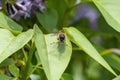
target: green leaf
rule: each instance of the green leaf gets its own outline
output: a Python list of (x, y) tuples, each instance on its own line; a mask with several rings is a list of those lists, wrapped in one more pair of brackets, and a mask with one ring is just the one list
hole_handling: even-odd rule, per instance
[(10, 41), (14, 38), (15, 38), (11, 32), (5, 29), (0, 29), (0, 54), (5, 50), (7, 45), (9, 45)]
[(30, 41), (33, 35), (33, 30), (29, 30), (20, 34), (16, 37), (13, 36), (9, 31), (4, 29), (0, 29), (0, 39), (1, 37), (0, 42), (0, 55), (1, 59), (0, 57), (0, 63), (15, 52), (22, 48), (28, 41)]
[(7, 76), (3, 74), (0, 74), (0, 79), (3, 80), (11, 80), (13, 78), (8, 76)]
[(65, 14), (65, 13), (67, 9), (67, 4), (65, 0), (48, 0), (48, 7), (56, 10), (58, 15), (58, 27), (62, 26), (64, 18), (66, 17)]
[(0, 67), (4, 67), (15, 63), (15, 62), (12, 58), (8, 58), (4, 60), (0, 65)]
[(47, 44), (48, 59), (49, 61), (48, 60), (49, 64), (49, 67), (51, 76), (51, 80), (59, 80), (62, 74), (65, 70), (70, 60), (72, 52), (72, 47), (70, 42), (67, 37), (67, 35), (65, 41), (63, 42), (58, 42), (60, 41), (56, 38), (58, 38), (58, 34), (47, 34), (49, 35), (45, 35), (46, 44)]
[(35, 36), (34, 34), (35, 38), (35, 41), (39, 56), (41, 60), (41, 62), (45, 71), (46, 74), (48, 78), (48, 80), (59, 80), (61, 76), (65, 70), (70, 60), (72, 51), (72, 47), (71, 44), (68, 39), (66, 35), (66, 37), (65, 41), (61, 43), (57, 38), (58, 38), (58, 34), (49, 34), (44, 36), (42, 32), (41, 31), (38, 27), (36, 27), (34, 28)]
[(38, 53), (38, 55), (41, 60), (42, 65), (46, 74), (48, 79), (50, 79), (50, 71), (48, 67), (49, 67), (48, 60), (47, 50), (47, 46), (45, 40), (44, 34), (42, 32), (38, 27), (37, 25), (34, 25), (34, 35), (35, 43)]
[(120, 73), (120, 67), (119, 69), (120, 65), (120, 58), (117, 56), (113, 54), (108, 54), (103, 56), (105, 59), (109, 64), (110, 65), (114, 68), (118, 70)]
[(0, 27), (10, 30), (14, 32), (17, 32), (18, 33), (23, 30), (22, 26), (21, 26), (15, 22), (11, 19), (9, 18), (1, 12), (0, 13)]
[(18, 77), (19, 75), (19, 69), (13, 64), (11, 65), (9, 65), (9, 70), (11, 74), (15, 77)]
[(114, 0), (116, 1), (110, 0), (92, 0), (98, 8), (106, 20), (109, 25), (114, 29), (119, 32), (120, 32), (120, 19), (119, 15), (120, 11), (119, 6), (120, 8), (120, 0)]
[(64, 28), (65, 32), (66, 32), (73, 43), (74, 43), (84, 51), (91, 57), (99, 63), (109, 71), (115, 75), (116, 75), (116, 74), (108, 64), (100, 55), (97, 51), (88, 40), (83, 34), (73, 27), (69, 27), (71, 28)]
[(57, 12), (53, 9), (49, 9), (47, 10), (43, 13), (38, 13), (37, 16), (38, 20), (44, 28), (45, 29), (49, 32), (53, 32), (57, 30), (55, 30), (57, 23), (58, 17)]

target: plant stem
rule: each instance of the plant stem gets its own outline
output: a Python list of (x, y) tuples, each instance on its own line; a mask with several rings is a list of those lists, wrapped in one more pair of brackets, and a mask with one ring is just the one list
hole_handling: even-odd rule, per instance
[(22, 50), (25, 58), (25, 62), (27, 62), (28, 58), (27, 54), (24, 49), (23, 47)]
[(30, 73), (29, 73), (32, 66), (31, 62), (33, 54), (35, 51), (35, 46), (32, 44), (31, 48), (29, 52), (29, 55), (28, 60), (24, 69), (22, 73), (22, 80), (27, 80), (30, 75)]

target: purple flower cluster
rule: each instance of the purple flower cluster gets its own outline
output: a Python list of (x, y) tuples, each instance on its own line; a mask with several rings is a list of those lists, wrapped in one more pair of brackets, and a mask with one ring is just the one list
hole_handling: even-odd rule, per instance
[(43, 0), (16, 0), (18, 1), (14, 4), (10, 4), (7, 0), (6, 5), (7, 7), (7, 11), (11, 18), (16, 19), (14, 20), (19, 20), (21, 16), (24, 16), (24, 18), (30, 17), (32, 15), (30, 14), (34, 14), (38, 11), (43, 12), (45, 8), (45, 5)]

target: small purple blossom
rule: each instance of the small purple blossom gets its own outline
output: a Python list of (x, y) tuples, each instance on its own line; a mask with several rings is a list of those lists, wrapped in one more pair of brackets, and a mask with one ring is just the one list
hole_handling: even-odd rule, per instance
[(14, 4), (9, 4), (7, 0), (6, 4), (7, 8), (7, 12), (9, 13), (10, 17), (16, 20), (19, 20), (21, 16), (24, 16), (24, 18), (27, 18), (31, 16), (32, 14), (36, 14), (37, 11), (43, 12), (45, 8), (45, 5), (43, 0), (16, 0), (18, 1)]
[(0, 11), (2, 8), (2, 0), (0, 0)]

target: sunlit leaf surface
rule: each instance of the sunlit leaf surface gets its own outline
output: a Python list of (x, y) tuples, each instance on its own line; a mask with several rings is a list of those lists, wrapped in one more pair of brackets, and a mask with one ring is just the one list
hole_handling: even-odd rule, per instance
[(84, 51), (91, 57), (103, 66), (115, 75), (116, 75), (116, 74), (108, 64), (99, 54), (97, 51), (88, 40), (82, 33), (73, 27), (69, 27), (71, 28), (64, 28), (65, 32), (66, 32), (73, 43), (74, 43)]
[[(35, 39), (36, 45), (38, 52), (39, 55), (41, 59), (42, 64), (47, 76), (48, 76), (48, 80), (59, 80), (61, 76), (65, 70), (70, 60), (72, 52), (72, 49), (71, 44), (67, 38), (67, 37), (66, 35), (65, 41), (61, 42), (58, 39), (58, 35), (60, 35), (56, 33), (54, 34), (49, 34), (44, 36), (39, 29), (35, 27)], [(42, 38), (41, 36), (42, 34)], [(47, 71), (48, 70), (50, 71)]]
[(120, 8), (120, 0), (114, 0), (116, 1), (112, 0), (92, 0), (98, 8), (108, 23), (110, 25), (112, 25), (110, 26), (116, 30), (116, 31), (120, 32), (120, 17), (119, 16), (120, 10), (119, 6)]
[(31, 39), (33, 35), (33, 30), (29, 30), (20, 34), (17, 36), (16, 37), (12, 35), (13, 34), (8, 31), (9, 30), (4, 29), (0, 29), (0, 39), (1, 37), (0, 42), (0, 55), (1, 59), (0, 57), (0, 63), (11, 55), (15, 52), (19, 50), (21, 48), (30, 40), (31, 40)]

